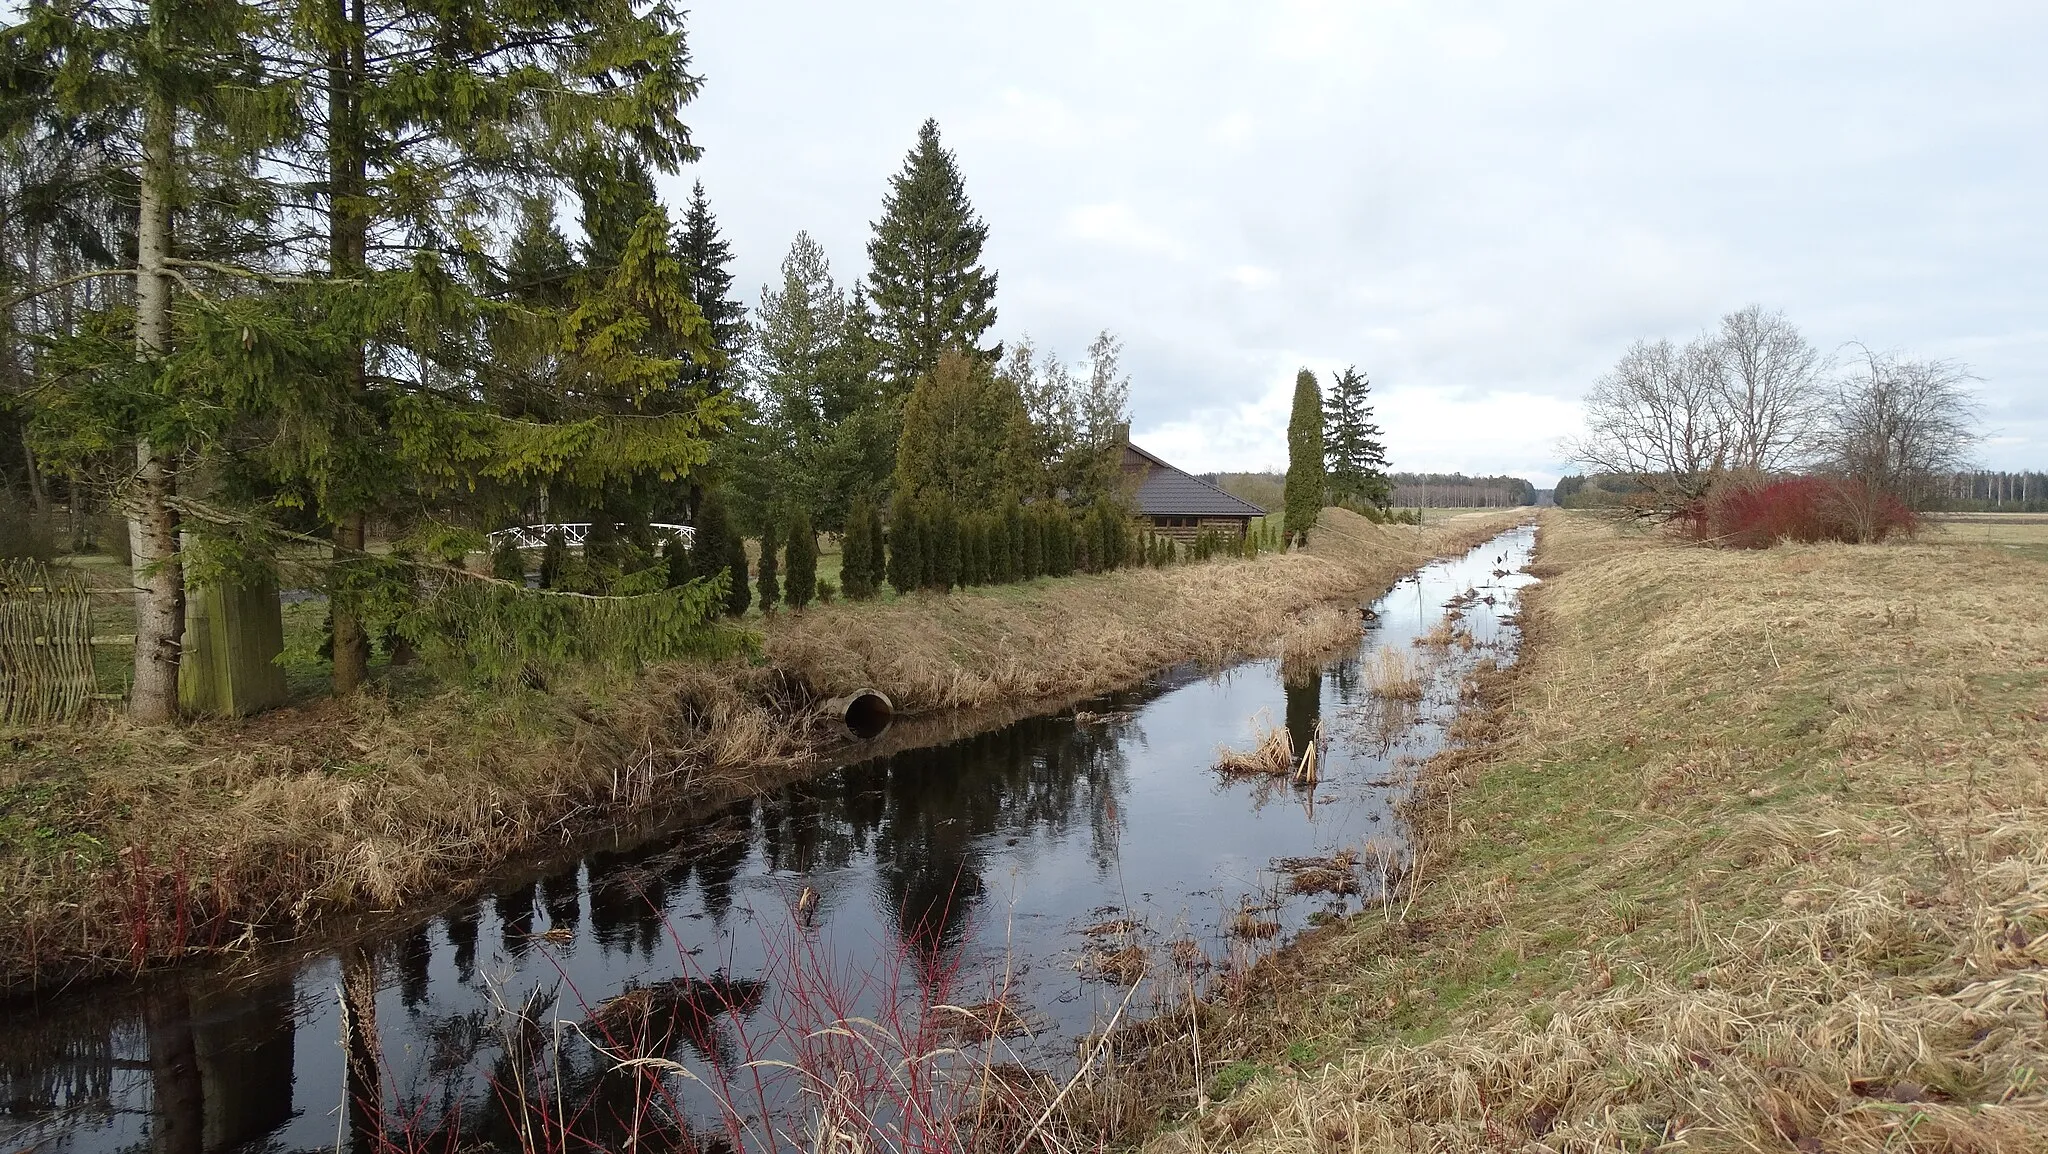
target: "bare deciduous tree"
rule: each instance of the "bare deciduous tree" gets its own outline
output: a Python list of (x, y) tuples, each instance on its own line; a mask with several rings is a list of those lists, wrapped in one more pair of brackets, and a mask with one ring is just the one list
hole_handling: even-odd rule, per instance
[(1768, 312), (1753, 304), (1724, 316), (1712, 346), (1719, 366), (1728, 469), (1767, 473), (1809, 464), (1814, 456), (1824, 394), (1822, 357), (1781, 312)]
[(1600, 378), (1586, 397), (1587, 436), (1567, 446), (1569, 453), (1595, 473), (1613, 474), (1638, 482), (1658, 511), (1672, 511), (1702, 497), (1725, 462), (1727, 439), (1719, 366), (1710, 342), (1700, 339), (1681, 349), (1667, 340), (1633, 343), (1614, 368)]
[(1872, 494), (1890, 494), (1914, 508), (1925, 508), (1938, 494), (1938, 477), (1963, 467), (1977, 438), (1977, 407), (1965, 384), (1972, 378), (1965, 367), (1949, 360), (1911, 360), (1863, 349), (1861, 363), (1837, 384), (1825, 444), (1825, 464)]

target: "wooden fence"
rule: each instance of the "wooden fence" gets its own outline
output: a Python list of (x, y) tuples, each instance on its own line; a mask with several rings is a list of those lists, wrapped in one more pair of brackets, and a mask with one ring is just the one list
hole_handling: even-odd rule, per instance
[(31, 560), (0, 560), (0, 725), (25, 726), (76, 719), (90, 706), (96, 695), (92, 627), (92, 597), (81, 575)]

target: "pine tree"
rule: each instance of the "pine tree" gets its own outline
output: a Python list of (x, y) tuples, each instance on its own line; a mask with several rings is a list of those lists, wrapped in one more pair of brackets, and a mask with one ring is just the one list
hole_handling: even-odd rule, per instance
[(763, 521), (760, 543), (760, 558), (758, 564), (759, 601), (764, 614), (771, 613), (783, 598), (778, 582), (778, 567), (777, 554), (779, 545), (775, 521), (772, 516)]
[(1285, 525), (1290, 540), (1304, 540), (1323, 508), (1326, 486), (1322, 418), (1322, 398), (1315, 374), (1305, 367), (1298, 372), (1288, 429), (1289, 463), (1285, 484)]
[(851, 507), (846, 520), (847, 527), (842, 539), (841, 585), (848, 600), (864, 600), (873, 596), (875, 585), (870, 568), (872, 564), (868, 529), (870, 504), (865, 498), (856, 498)]
[(906, 495), (898, 494), (894, 503), (888, 531), (888, 574), (890, 583), (899, 594), (907, 594), (924, 585), (926, 563), (923, 536), (916, 508)]
[(901, 388), (936, 369), (942, 352), (963, 351), (988, 360), (999, 354), (999, 348), (983, 348), (978, 343), (994, 323), (997, 276), (979, 263), (988, 228), (974, 213), (953, 155), (942, 148), (936, 120), (926, 120), (900, 172), (893, 176), (869, 245), (871, 298), (879, 315), (882, 371)]
[(1353, 366), (1333, 375), (1332, 387), (1324, 403), (1325, 455), (1331, 491), (1340, 499), (1385, 512), (1391, 505), (1393, 491), (1381, 430), (1374, 422), (1369, 379)]
[(730, 243), (721, 236), (701, 180), (694, 183), (675, 246), (684, 267), (690, 296), (708, 327), (709, 343), (718, 355), (705, 365), (692, 360), (682, 368), (685, 382), (700, 382), (707, 392), (722, 392), (731, 387), (749, 335), (744, 306), (730, 296), (735, 277), (729, 267), (733, 259)]
[(809, 515), (800, 510), (791, 519), (788, 544), (786, 595), (787, 603), (800, 612), (817, 594), (817, 567), (818, 553), (815, 534)]

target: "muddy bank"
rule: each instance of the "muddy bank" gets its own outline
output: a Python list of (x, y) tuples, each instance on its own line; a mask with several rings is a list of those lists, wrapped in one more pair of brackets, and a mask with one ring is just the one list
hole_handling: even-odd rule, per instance
[(1342, 617), (1325, 606), (1375, 592), (1431, 557), (1462, 551), (1514, 521), (1514, 514), (1467, 517), (1424, 530), (1377, 526), (1332, 510), (1308, 553), (1084, 577), (878, 605), (836, 606), (770, 625), (764, 665), (672, 666), (540, 692), (486, 696), (464, 691), (381, 694), (284, 710), (252, 721), (146, 731), (118, 722), (15, 736), (0, 763), (0, 909), (13, 932), (0, 948), (0, 981), (7, 989), (244, 950), (260, 942), (336, 932), (338, 920), (462, 890), (507, 862), (561, 852), (603, 831), (640, 828), (813, 772), (857, 751), (812, 709), (818, 700), (862, 686), (878, 687), (916, 714), (894, 742), (942, 739), (1134, 682), (1167, 665), (1274, 652), (1293, 634), (1324, 634)]

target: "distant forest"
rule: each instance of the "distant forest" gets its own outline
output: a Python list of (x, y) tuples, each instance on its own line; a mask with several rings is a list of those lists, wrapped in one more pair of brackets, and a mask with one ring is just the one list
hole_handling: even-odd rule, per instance
[[(1392, 473), (1394, 488), (1393, 506), (1413, 508), (1509, 507), (1536, 504), (1536, 489), (1527, 479), (1505, 476), (1472, 477), (1460, 473), (1444, 474)], [(1279, 473), (1210, 473), (1203, 478), (1235, 495), (1277, 513), (1284, 503), (1284, 476)]]
[[(2048, 512), (2048, 473), (2037, 471), (2014, 472), (1979, 470), (1946, 474), (1937, 483), (1932, 506), (1943, 511)], [(1592, 507), (1615, 503), (1621, 498), (1646, 491), (1646, 487), (1633, 479), (1598, 473), (1590, 477), (1574, 475), (1560, 478), (1555, 490), (1556, 503), (1565, 507)]]

